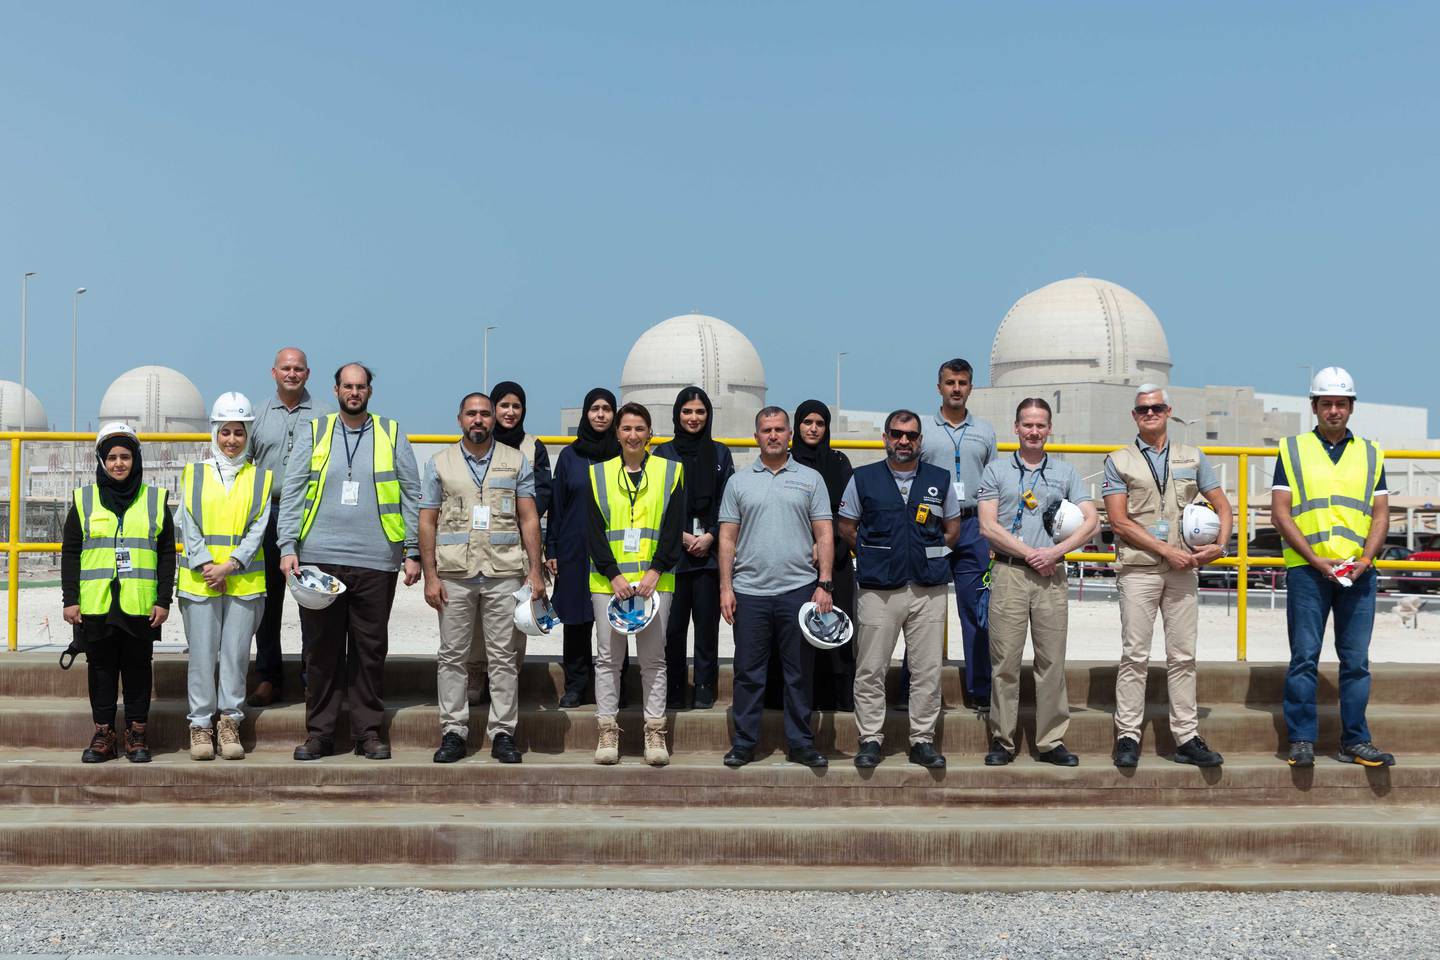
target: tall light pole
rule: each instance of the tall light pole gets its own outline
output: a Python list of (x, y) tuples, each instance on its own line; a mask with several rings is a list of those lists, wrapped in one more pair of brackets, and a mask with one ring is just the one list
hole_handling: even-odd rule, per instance
[[(78, 303), (80, 296), (87, 292), (87, 288), (79, 287), (75, 290), (72, 305), (72, 380), (71, 403), (71, 433), (75, 432), (77, 428), (77, 393), (78, 371)], [(75, 488), (77, 481), (77, 452), (74, 440), (70, 443), (72, 466), (71, 489)]]
[[(1313, 365), (1302, 364), (1297, 366), (1301, 369), (1305, 369), (1307, 373), (1306, 388), (1305, 395), (1308, 395), (1311, 382), (1314, 377), (1314, 370)], [(1303, 413), (1302, 420), (1305, 430), (1309, 430), (1313, 428), (1312, 415), (1308, 410)]]
[(841, 406), (841, 362), (842, 358), (848, 355), (848, 352), (839, 352), (836, 354), (835, 377), (835, 395), (836, 399), (834, 416), (837, 428), (839, 425), (840, 414)]
[(488, 375), (489, 336), (491, 331), (497, 329), (497, 325), (490, 325), (485, 327), (484, 332), (484, 338), (481, 391), (488, 391), (490, 388), (490, 383)]
[[(24, 273), (22, 277), (22, 296), (20, 359), (21, 409), (19, 430), (28, 430), (28, 396), (27, 373), (28, 331), (28, 280), (38, 274), (32, 271)], [(21, 483), (19, 503), (13, 506), (18, 510), (19, 525), (23, 535), (25, 488), (24, 482), (27, 475), (24, 466), (24, 448), (22, 444), (21, 451)]]

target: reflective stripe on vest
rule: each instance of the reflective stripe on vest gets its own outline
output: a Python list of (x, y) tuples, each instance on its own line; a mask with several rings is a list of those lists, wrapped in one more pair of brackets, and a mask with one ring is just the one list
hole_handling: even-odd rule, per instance
[[(1375, 443), (1356, 437), (1347, 444), (1338, 463), (1332, 461), (1319, 437), (1312, 432), (1287, 438), (1280, 450), (1280, 458), (1292, 492), (1291, 515), (1300, 531), (1317, 556), (1327, 559), (1348, 559), (1360, 556), (1371, 528), (1371, 512), (1380, 474), (1383, 468), (1383, 454)], [(1283, 552), (1287, 566), (1302, 566), (1307, 563), (1298, 552), (1287, 546)], [(1359, 491), (1364, 497), (1352, 496)]]
[[(226, 490), (215, 467), (207, 463), (191, 463), (184, 468), (181, 481), (181, 496), (190, 517), (202, 532), (203, 540), (214, 564), (224, 563), (243, 540), (245, 533), (260, 516), (269, 501), (272, 478), (270, 471), (260, 470), (250, 463), (242, 466), (230, 488)], [(226, 578), (224, 591), (213, 590), (206, 583), (201, 571), (181, 562), (178, 577), (178, 589), (192, 596), (212, 597), (224, 594), (241, 597), (261, 596), (265, 593), (264, 547), (258, 549), (245, 569)], [(177, 551), (184, 556), (183, 537), (177, 537)]]
[[(405, 530), (401, 504), (401, 490), (395, 470), (394, 459), (399, 425), (393, 420), (370, 414), (374, 438), (373, 453), (373, 477), (381, 526), (388, 540), (396, 543), (404, 541)], [(338, 413), (326, 415), (323, 428), (318, 419), (310, 421), (312, 436), (312, 449), (309, 480), (306, 488), (300, 537), (303, 542), (313, 522), (327, 477)]]
[[(624, 462), (622, 457), (591, 465), (590, 472), (592, 495), (606, 520), (607, 540), (621, 575), (629, 582), (637, 582), (648, 572), (657, 549), (661, 525), (674, 493), (683, 478), (680, 462), (648, 455), (643, 468), (641, 488), (633, 504), (621, 488)], [(591, 560), (589, 582), (591, 594), (609, 594), (613, 587)], [(628, 527), (639, 531), (639, 549), (631, 553), (624, 550), (625, 531)], [(660, 574), (657, 589), (663, 592), (674, 592), (674, 572)]]
[[(82, 528), (82, 545), (80, 561), (80, 611), (82, 615), (99, 616), (109, 613), (112, 602), (110, 582), (118, 581), (121, 612), (134, 616), (150, 616), (158, 598), (158, 536), (162, 528), (167, 497), (164, 489), (142, 485), (121, 520), (99, 500), (95, 484), (75, 490), (74, 501)], [(130, 570), (122, 572), (117, 569), (116, 547), (128, 549)]]

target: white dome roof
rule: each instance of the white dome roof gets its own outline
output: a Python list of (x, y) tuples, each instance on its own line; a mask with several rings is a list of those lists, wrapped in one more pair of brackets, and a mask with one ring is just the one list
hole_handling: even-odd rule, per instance
[(765, 404), (766, 385), (763, 364), (752, 342), (735, 327), (719, 319), (698, 313), (669, 318), (645, 331), (630, 350), (621, 375), (622, 402), (639, 402), (651, 409), (656, 434), (667, 434), (671, 428), (670, 412), (677, 392), (685, 386), (698, 385), (708, 394), (715, 408), (714, 436), (749, 435), (753, 432), (752, 416)]
[(168, 367), (148, 365), (130, 370), (118, 377), (105, 392), (100, 405), (99, 422), (116, 420), (127, 422), (141, 432), (209, 432), (208, 416), (202, 396), (193, 383), (181, 373)]
[(1098, 278), (1079, 277), (1057, 281), (1025, 295), (1010, 308), (995, 335), (990, 362), (991, 386), (1103, 381), (1138, 385), (1147, 381), (1168, 386), (1172, 364), (1164, 331), (1159, 319), (1143, 300), (1124, 287)]
[(21, 392), (21, 384), (10, 381), (0, 381), (0, 430), (34, 430), (43, 431), (49, 429), (46, 411), (34, 392), (26, 388), (25, 393), (24, 414), (22, 423)]

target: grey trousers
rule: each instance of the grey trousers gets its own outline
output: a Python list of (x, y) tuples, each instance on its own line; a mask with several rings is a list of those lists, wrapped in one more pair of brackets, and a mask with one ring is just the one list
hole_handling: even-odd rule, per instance
[[(672, 594), (658, 591), (654, 594), (657, 604), (656, 614), (646, 628), (635, 635), (637, 654), (641, 668), (643, 713), (646, 720), (665, 718), (667, 692), (666, 627)], [(618, 712), (622, 668), (630, 636), (612, 629), (607, 616), (607, 608), (612, 594), (592, 594), (597, 641), (595, 672), (597, 716), (615, 716)]]
[[(242, 718), (251, 640), (264, 614), (265, 596), (241, 598), (223, 595), (202, 600), (180, 597), (179, 602), (189, 648), (187, 675), (189, 723), (196, 727), (211, 728), (216, 711), (238, 720)], [(218, 690), (216, 682), (217, 665), (219, 672)]]

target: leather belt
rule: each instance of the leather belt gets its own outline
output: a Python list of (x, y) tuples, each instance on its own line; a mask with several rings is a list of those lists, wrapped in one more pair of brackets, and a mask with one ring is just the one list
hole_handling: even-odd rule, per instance
[(962, 520), (970, 519), (976, 517), (978, 514), (978, 507), (969, 507), (967, 508), (961, 508), (959, 516)]

